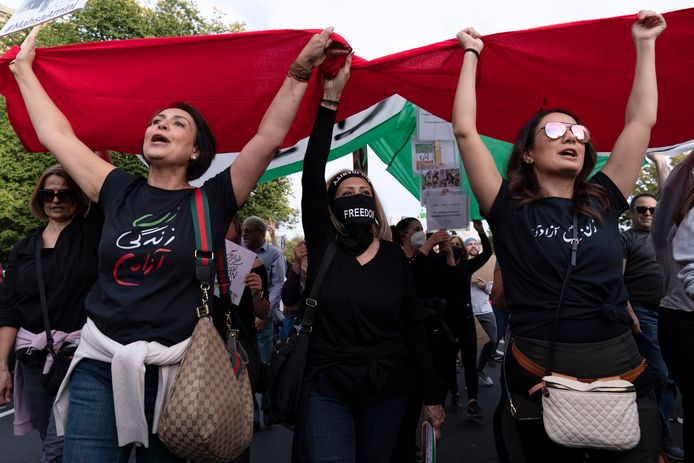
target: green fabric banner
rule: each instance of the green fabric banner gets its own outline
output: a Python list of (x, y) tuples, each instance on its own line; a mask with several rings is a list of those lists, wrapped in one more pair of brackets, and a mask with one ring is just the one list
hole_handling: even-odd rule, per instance
[[(359, 134), (340, 146), (331, 150), (329, 156), (329, 160), (333, 160), (349, 154), (358, 149), (368, 145), (384, 163), (387, 171), (401, 183), (416, 199), (420, 199), (420, 177), (412, 170), (411, 142), (416, 134), (417, 107), (409, 102), (405, 102), (401, 110), (391, 117)], [(482, 136), (483, 141), (493, 156), (497, 168), (501, 174), (505, 176), (506, 164), (511, 153), (512, 144), (504, 141)], [(259, 181), (267, 181), (301, 171), (303, 167), (303, 160), (299, 160), (274, 168), (268, 169)], [(481, 219), (477, 202), (471, 193), (468, 177), (461, 164), (462, 175), (461, 182), (461, 188), (469, 193), (470, 199), (470, 219)], [(606, 162), (608, 156), (599, 156), (594, 172), (600, 169)], [(303, 159), (303, 152), (299, 158)]]
[[(420, 185), (419, 176), (412, 171), (411, 142), (416, 133), (416, 107), (408, 101), (401, 112), (378, 127), (383, 136), (368, 143), (371, 148), (387, 166), (387, 171), (397, 179), (415, 198), (420, 199)], [(482, 136), (483, 141), (493, 156), (498, 171), (505, 177), (506, 166), (512, 149), (512, 144), (504, 141)], [(471, 192), (467, 173), (460, 165), (463, 175), (461, 179), (461, 188), (468, 192), (470, 197), (470, 216), (472, 220), (482, 219), (477, 202)], [(607, 162), (608, 156), (599, 156), (593, 174), (599, 170)]]

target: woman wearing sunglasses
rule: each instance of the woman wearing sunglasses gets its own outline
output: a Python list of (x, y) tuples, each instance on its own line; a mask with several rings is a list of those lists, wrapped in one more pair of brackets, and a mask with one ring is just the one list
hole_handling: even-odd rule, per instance
[[(493, 159), (476, 130), (475, 75), (483, 43), (478, 32), (469, 27), (456, 36), (465, 53), (453, 109), (453, 125), (464, 166), (469, 173), (472, 190), (492, 229), (508, 307), (511, 313), (510, 326), (516, 347), (536, 364), (544, 367), (552, 339), (556, 340), (553, 370), (570, 376), (594, 378), (640, 372), (641, 358), (630, 331), (631, 322), (626, 309), (627, 294), (622, 281), (622, 260), (617, 219), (628, 206), (625, 198), (630, 194), (638, 176), (657, 111), (657, 92), (655, 66), (655, 40), (666, 27), (663, 17), (651, 11), (640, 11), (631, 30), (636, 49), (636, 63), (632, 89), (627, 105), (624, 128), (605, 167), (592, 178), (588, 178), (596, 162), (596, 152), (590, 141), (590, 131), (570, 112), (563, 110), (541, 111), (525, 124), (516, 139), (508, 165), (506, 181), (497, 171)], [(497, 447), (500, 459), (507, 462), (519, 452), (506, 454), (505, 433), (517, 432), (526, 462), (577, 461), (588, 452), (593, 460), (617, 462), (657, 461), (660, 441), (658, 416), (654, 396), (644, 374), (636, 378), (641, 439), (636, 448), (622, 452), (612, 452), (565, 448), (554, 443), (546, 436), (537, 405), (530, 414), (508, 426), (512, 419), (507, 401), (503, 398), (496, 415)], [(520, 396), (532, 404), (539, 404), (540, 393), (528, 394), (530, 388), (540, 382), (540, 378), (521, 367), (515, 356), (508, 354), (505, 368), (507, 384), (512, 397)], [(567, 286), (556, 331), (554, 324), (565, 273), (570, 260), (570, 244), (575, 227), (579, 242), (575, 265)]]
[[(91, 207), (86, 196), (61, 165), (53, 165), (43, 172), (30, 198), (29, 206), (33, 215), (48, 223), (15, 244), (10, 254), (6, 276), (0, 288), (0, 404), (8, 403), (14, 391), (15, 420), (15, 434), (21, 435), (37, 429), (43, 442), (43, 461), (61, 461), (63, 438), (57, 436), (51, 412), (54, 396), (44, 388), (44, 375), (47, 357), (46, 337), (36, 269), (37, 245), (40, 240), (40, 255), (49, 321), (56, 352), (65, 344), (74, 344), (78, 341), (80, 330), (86, 319), (84, 300), (97, 277), (97, 250), (104, 216), (97, 207)], [(13, 386), (9, 371), (8, 358), (11, 349), (15, 349), (17, 358)]]
[[(201, 292), (195, 273), (195, 232), (190, 205), (194, 191), (189, 182), (200, 177), (210, 166), (216, 154), (214, 135), (201, 114), (188, 104), (178, 102), (156, 112), (150, 121), (143, 121), (143, 155), (150, 165), (147, 178), (135, 176), (93, 157), (90, 149), (77, 138), (69, 122), (47, 95), (32, 67), (35, 56), (35, 38), (38, 31), (34, 29), (24, 42), (11, 68), (39, 139), (58, 159), (91, 199), (98, 202), (105, 216), (99, 251), (98, 279), (86, 301), (87, 320), (69, 375), (58, 394), (54, 409), (58, 434), (65, 433), (64, 462), (126, 461), (135, 445), (138, 460), (165, 462), (183, 461), (170, 452), (156, 436), (157, 422), (166, 394), (196, 323), (195, 308), (200, 304)], [(277, 93), (265, 113), (256, 133), (243, 148), (231, 167), (205, 182), (201, 188), (207, 194), (214, 249), (222, 246), (231, 219), (248, 197), (285, 138), (305, 93), (314, 67), (323, 63), (327, 54), (348, 54), (347, 50), (329, 49), (332, 27), (310, 38), (286, 74), (277, 76)], [(104, 121), (117, 129), (119, 121)]]

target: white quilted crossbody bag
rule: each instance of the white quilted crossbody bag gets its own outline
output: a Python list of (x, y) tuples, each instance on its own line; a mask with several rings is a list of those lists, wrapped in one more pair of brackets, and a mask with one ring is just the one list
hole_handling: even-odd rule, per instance
[(573, 267), (576, 263), (576, 257), (579, 241), (577, 235), (577, 213), (573, 213), (573, 236), (571, 242), (571, 257), (566, 271), (557, 306), (554, 327), (554, 335), (550, 345), (543, 380), (542, 412), (545, 431), (552, 441), (565, 447), (619, 450), (627, 450), (633, 448), (639, 443), (640, 435), (635, 387), (631, 382), (620, 379), (603, 379), (588, 383), (561, 375), (551, 374), (558, 322), (565, 291)]
[(571, 447), (617, 450), (628, 450), (633, 448), (639, 443), (641, 434), (639, 424), (635, 388), (631, 382), (619, 379), (615, 380), (600, 380), (588, 383), (561, 376), (554, 375), (543, 377), (544, 386), (542, 399), (544, 428), (551, 440), (562, 446)]

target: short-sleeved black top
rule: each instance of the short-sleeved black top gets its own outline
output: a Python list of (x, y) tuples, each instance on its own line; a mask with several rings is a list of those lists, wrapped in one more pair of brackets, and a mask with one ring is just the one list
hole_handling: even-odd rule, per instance
[[(570, 199), (551, 197), (523, 205), (509, 196), (508, 183), (504, 180), (487, 218), (493, 233), (496, 251), (501, 268), (507, 304), (511, 311), (510, 325), (513, 335), (550, 340), (560, 291), (570, 256), (570, 241), (572, 237), (573, 209)], [(622, 252), (619, 239), (618, 218), (628, 206), (621, 192), (607, 176), (600, 171), (590, 181), (605, 187), (610, 207), (605, 211), (597, 201), (592, 205), (602, 213), (603, 223), (588, 217), (579, 215), (577, 263), (573, 270), (564, 300), (557, 336), (559, 342), (596, 342), (617, 336), (629, 329), (631, 322), (626, 310), (627, 293), (622, 280)]]
[[(140, 340), (156, 341), (168, 346), (190, 337), (196, 321), (194, 310), (201, 302), (201, 290), (195, 276), (194, 248), (195, 238), (189, 201), (194, 189), (166, 190), (150, 186), (145, 178), (132, 175), (120, 169), (115, 169), (108, 175), (100, 192), (99, 203), (104, 212), (105, 220), (99, 251), (99, 279), (86, 300), (87, 314), (104, 334), (123, 345)], [(208, 197), (214, 249), (221, 249), (228, 226), (237, 209), (229, 172), (225, 170), (202, 185)]]

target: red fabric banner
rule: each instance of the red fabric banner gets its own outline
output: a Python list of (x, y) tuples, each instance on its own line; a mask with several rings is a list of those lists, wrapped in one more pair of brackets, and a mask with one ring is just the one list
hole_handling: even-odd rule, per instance
[[(238, 151), (253, 136), (264, 112), (284, 78), (288, 67), (314, 31), (291, 31), (287, 30), (228, 34), (213, 36), (117, 41), (38, 49), (34, 69), (47, 91), (70, 120), (78, 136), (92, 148), (139, 153), (146, 125), (155, 112), (175, 101), (185, 101), (198, 108), (208, 120), (216, 136), (220, 153)], [(478, 69), (478, 132), (497, 139), (513, 141), (522, 124), (541, 107), (562, 107), (576, 113), (591, 130), (597, 150), (609, 151), (624, 124), (624, 111), (632, 80), (635, 53), (629, 30), (636, 16), (624, 16), (483, 36), (485, 46)], [(338, 119), (346, 118), (393, 94), (397, 93), (448, 121), (463, 54), (454, 39), (368, 61), (355, 56), (350, 81), (343, 95)], [(664, 14), (669, 27), (657, 41), (657, 67), (659, 90), (659, 118), (651, 138), (650, 146), (665, 146), (694, 139), (694, 125), (688, 116), (694, 106), (694, 8)], [(18, 50), (13, 48), (0, 61), (0, 91), (7, 99), (10, 122), (29, 151), (44, 151), (35, 135), (8, 64)], [(320, 90), (315, 77), (284, 145), (290, 145), (309, 134)], [(334, 62), (327, 65), (333, 72), (339, 64)]]

